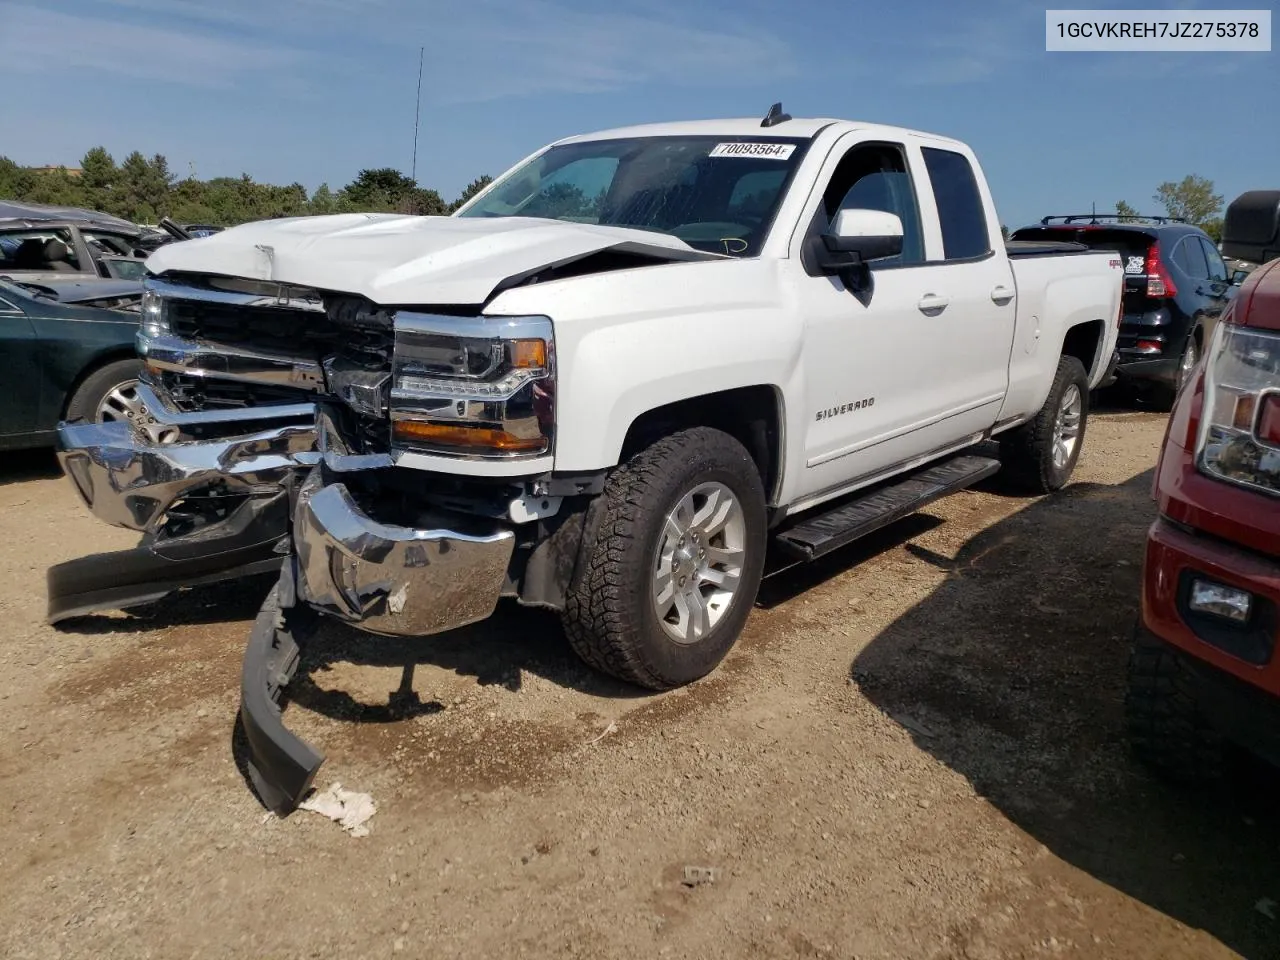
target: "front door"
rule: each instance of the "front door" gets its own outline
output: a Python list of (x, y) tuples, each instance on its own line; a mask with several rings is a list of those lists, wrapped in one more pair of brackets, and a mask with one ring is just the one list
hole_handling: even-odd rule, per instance
[[(966, 442), (993, 423), (1003, 395), (1013, 320), (1012, 299), (998, 306), (989, 297), (987, 314), (977, 311), (974, 291), (981, 283), (994, 287), (994, 275), (967, 276), (959, 263), (947, 263), (940, 230), (925, 231), (921, 195), (930, 184), (920, 149), (900, 142), (862, 142), (834, 152), (822, 179), (826, 186), (805, 245), (843, 209), (875, 209), (898, 215), (905, 233), (901, 255), (870, 264), (870, 284), (864, 292), (851, 291), (838, 279), (815, 270), (810, 258), (792, 257), (790, 271), (806, 327), (803, 354), (806, 396), (805, 472), (799, 487), (800, 507), (810, 506), (851, 486)], [(992, 311), (1009, 330), (1000, 342), (975, 345), (971, 338), (987, 336)], [(930, 193), (923, 207), (931, 213), (936, 205)]]
[(0, 383), (6, 386), (0, 392), (0, 446), (6, 446), (34, 432), (37, 426), (41, 388), (38, 361), (38, 347), (32, 322), (17, 305), (0, 294)]

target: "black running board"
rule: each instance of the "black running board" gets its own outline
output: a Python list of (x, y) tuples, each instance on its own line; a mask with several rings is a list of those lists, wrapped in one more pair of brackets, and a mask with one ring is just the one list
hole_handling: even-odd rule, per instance
[(962, 455), (931, 466), (907, 477), (859, 496), (824, 513), (808, 518), (801, 518), (797, 524), (776, 535), (777, 542), (786, 551), (803, 560), (813, 560), (849, 544), (871, 533), (908, 516), (937, 500), (966, 488), (996, 473), (1000, 467), (999, 460), (971, 455)]

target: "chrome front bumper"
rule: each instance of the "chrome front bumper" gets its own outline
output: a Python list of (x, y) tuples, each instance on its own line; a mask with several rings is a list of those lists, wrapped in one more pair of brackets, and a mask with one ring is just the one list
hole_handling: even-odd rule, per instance
[(63, 425), (59, 428), (59, 457), (63, 470), (93, 514), (110, 524), (155, 535), (170, 509), (184, 497), (211, 487), (226, 494), (275, 495), (292, 470), (316, 462), (316, 416), (313, 404), (294, 404), (188, 414), (171, 411), (146, 384), (138, 385), (146, 412), (143, 422)]
[(357, 504), (343, 482), (325, 483), (320, 469), (315, 469), (303, 484), (295, 511), (293, 537), (299, 572), (298, 595), (316, 609), (355, 624), (368, 632), (398, 636), (427, 636), (482, 620), (493, 613), (504, 584), (515, 545), (514, 532), (495, 521), (441, 512), (432, 525), (420, 527), (397, 526), (373, 520)]

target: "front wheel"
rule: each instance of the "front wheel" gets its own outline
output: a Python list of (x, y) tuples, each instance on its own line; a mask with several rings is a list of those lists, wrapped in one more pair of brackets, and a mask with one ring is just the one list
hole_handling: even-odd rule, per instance
[(1161, 776), (1176, 782), (1191, 783), (1212, 781), (1221, 775), (1224, 752), (1223, 740), (1201, 713), (1187, 667), (1178, 653), (1149, 633), (1138, 622), (1135, 626), (1127, 673), (1127, 690), (1125, 698), (1125, 717), (1131, 747), (1136, 756)]
[(1001, 441), (1001, 457), (1004, 471), (1016, 486), (1029, 493), (1040, 494), (1055, 492), (1067, 483), (1078, 461), (1084, 441), (1089, 408), (1089, 386), (1086, 372), (1080, 360), (1071, 356), (1061, 356), (1052, 385), (1043, 407), (1032, 420), (1018, 428)]
[(765, 494), (757, 466), (741, 443), (721, 431), (701, 427), (679, 431), (638, 452), (611, 475), (598, 505), (599, 519), (588, 532), (581, 561), (567, 592), (563, 620), (570, 645), (586, 663), (613, 677), (659, 691), (695, 681), (714, 670), (737, 640), (754, 603), (763, 571), (766, 533)]
[(89, 374), (67, 402), (65, 420), (73, 422), (82, 420), (97, 423), (124, 422), (137, 422), (143, 415), (143, 405), (137, 391), (141, 365), (138, 359), (124, 359), (108, 363)]

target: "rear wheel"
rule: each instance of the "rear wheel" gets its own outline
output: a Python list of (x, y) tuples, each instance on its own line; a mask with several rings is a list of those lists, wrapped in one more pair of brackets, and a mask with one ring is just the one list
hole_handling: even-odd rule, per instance
[(1180, 356), (1174, 382), (1170, 384), (1161, 383), (1153, 387), (1151, 393), (1152, 402), (1162, 413), (1171, 411), (1183, 386), (1190, 378), (1199, 360), (1199, 339), (1194, 331), (1187, 340)]
[(1064, 355), (1059, 361), (1052, 386), (1042, 408), (1034, 418), (1001, 440), (1001, 457), (1004, 473), (1020, 489), (1035, 494), (1055, 492), (1067, 483), (1077, 462), (1084, 442), (1089, 406), (1089, 387), (1087, 375), (1080, 359)]
[(633, 456), (611, 475), (599, 504), (600, 518), (583, 546), (582, 561), (567, 592), (563, 620), (570, 645), (586, 663), (614, 677), (653, 689), (668, 689), (694, 681), (713, 671), (736, 642), (753, 605), (762, 575), (766, 532), (765, 495), (757, 467), (745, 448), (728, 434), (708, 428), (691, 428), (661, 439)]
[(1224, 751), (1223, 739), (1211, 728), (1199, 709), (1188, 669), (1180, 654), (1148, 632), (1138, 623), (1135, 628), (1128, 668), (1125, 714), (1131, 746), (1136, 756), (1162, 776), (1178, 782), (1205, 782), (1216, 778), (1221, 774)]

